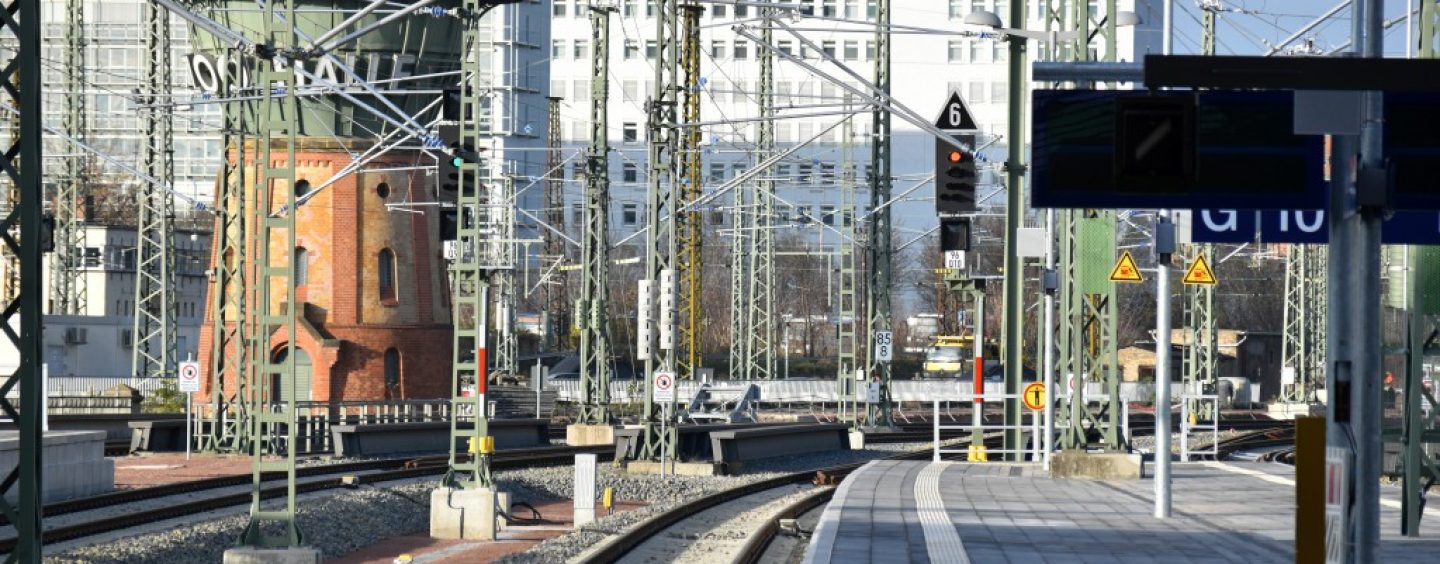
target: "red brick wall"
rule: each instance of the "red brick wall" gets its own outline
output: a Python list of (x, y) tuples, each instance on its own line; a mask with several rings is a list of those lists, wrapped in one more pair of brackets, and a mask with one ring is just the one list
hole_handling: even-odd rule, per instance
[[(297, 245), (306, 248), (311, 258), (307, 284), (297, 289), (316, 328), (341, 342), (339, 347), (324, 347), (301, 329), (297, 344), (309, 354), (313, 363), (312, 400), (385, 400), (384, 351), (396, 347), (401, 359), (400, 387), (394, 397), (422, 399), (448, 397), (452, 340), (449, 311), (443, 298), (444, 266), (437, 237), (438, 213), (433, 205), (414, 208), (428, 213), (418, 214), (387, 210), (387, 202), (421, 202), (430, 200), (423, 171), (350, 174), (315, 195), (297, 211)], [(297, 178), (308, 179), (316, 187), (350, 162), (349, 153), (322, 146), (297, 153)], [(385, 247), (395, 252), (397, 301), (383, 305), (378, 299), (378, 252)], [(209, 321), (214, 316), (213, 297), (206, 302), (206, 324), (202, 326), (200, 340), (202, 371), (206, 376), (201, 397), (208, 398), (214, 362), (209, 353), (214, 339)], [(378, 169), (413, 164), (415, 155), (395, 151), (368, 166)], [(284, 237), (273, 238), (271, 251), (277, 264), (284, 259)], [(382, 181), (389, 185), (390, 197), (382, 199), (375, 190)], [(271, 292), (271, 306), (278, 306), (283, 289)], [(226, 391), (234, 392), (233, 374), (226, 374)], [(279, 334), (272, 336), (272, 348), (278, 348), (285, 338)], [(211, 281), (211, 295), (220, 289)], [(220, 259), (212, 251), (212, 266)], [(258, 253), (249, 252), (246, 257), (252, 261)]]

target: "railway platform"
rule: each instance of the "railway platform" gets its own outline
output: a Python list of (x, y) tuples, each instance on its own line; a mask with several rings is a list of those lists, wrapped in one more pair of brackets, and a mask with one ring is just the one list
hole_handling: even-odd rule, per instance
[[(804, 562), (816, 564), (885, 562), (1030, 563), (1133, 562), (1198, 563), (1294, 562), (1294, 468), (1274, 463), (1220, 462), (1174, 463), (1171, 519), (1153, 518), (1154, 486), (1152, 480), (1106, 481), (1049, 478), (1037, 464), (930, 462), (886, 460), (871, 462), (845, 479), (817, 523)], [(1399, 488), (1382, 486), (1382, 561), (1424, 561), (1440, 551), (1440, 510), (1427, 509), (1418, 539), (1399, 536)]]

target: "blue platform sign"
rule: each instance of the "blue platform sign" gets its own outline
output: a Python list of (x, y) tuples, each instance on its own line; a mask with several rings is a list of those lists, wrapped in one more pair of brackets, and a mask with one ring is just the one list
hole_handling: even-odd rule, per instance
[[(1192, 223), (1192, 240), (1197, 243), (1245, 243), (1257, 240), (1266, 243), (1328, 244), (1329, 229), (1327, 212), (1323, 210), (1258, 210), (1202, 209), (1195, 211)], [(1423, 245), (1440, 245), (1440, 212), (1426, 211), (1396, 212), (1382, 223), (1382, 243), (1392, 245), (1418, 244)]]

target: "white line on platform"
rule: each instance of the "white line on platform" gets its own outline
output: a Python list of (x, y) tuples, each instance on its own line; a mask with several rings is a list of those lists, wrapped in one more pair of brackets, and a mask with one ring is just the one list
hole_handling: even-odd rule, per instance
[(928, 556), (932, 563), (945, 563), (966, 564), (970, 563), (959, 534), (946, 511), (939, 487), (941, 473), (951, 464), (946, 462), (933, 462), (921, 470), (916, 479), (914, 489), (917, 511), (924, 535)]
[[(1264, 472), (1213, 461), (1201, 461), (1200, 464), (1209, 467), (1223, 470), (1234, 473), (1255, 477), (1266, 481), (1291, 487), (1295, 486), (1295, 481), (1290, 479)], [(1391, 499), (1381, 498), (1378, 502), (1383, 506), (1395, 509), (1403, 509), (1402, 503)], [(1440, 511), (1428, 508), (1423, 513), (1435, 518), (1440, 518)]]

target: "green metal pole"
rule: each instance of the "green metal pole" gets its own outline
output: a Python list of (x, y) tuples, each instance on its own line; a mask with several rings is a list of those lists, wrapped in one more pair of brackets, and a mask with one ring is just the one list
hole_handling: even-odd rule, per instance
[[(1021, 419), (1019, 395), (1023, 373), (1023, 266), (1019, 256), (1016, 237), (1023, 217), (1025, 165), (1023, 161), (1025, 146), (1024, 127), (1025, 99), (1028, 94), (1025, 71), (1027, 59), (1027, 40), (1018, 36), (1009, 35), (1008, 105), (1009, 109), (1007, 140), (1008, 152), (1005, 168), (1007, 176), (1007, 202), (1004, 247), (1004, 308), (1005, 404), (1005, 423), (1011, 427), (1005, 431), (1005, 448), (1008, 460), (1019, 460), (1018, 452), (1022, 447), (1022, 435), (1019, 425)], [(1027, 2), (1014, 0), (1011, 4), (1010, 23), (1015, 29), (1024, 29)]]
[[(872, 404), (866, 424), (871, 427), (892, 427), (891, 381), (892, 371), (889, 361), (878, 361), (873, 351), (876, 333), (892, 331), (891, 289), (892, 283), (891, 206), (880, 207), (890, 199), (892, 190), (891, 117), (889, 110), (877, 106), (872, 115), (870, 199), (871, 221), (868, 235), (870, 248), (868, 300), (870, 377), (880, 383), (879, 404)], [(891, 18), (891, 0), (876, 0), (876, 57), (874, 63), (874, 84), (882, 95), (889, 96), (891, 88), (891, 51), (889, 26)]]
[[(7, 256), (18, 257), (19, 289), (0, 310), (0, 324), (19, 327), (18, 336), (8, 330), (5, 335), (18, 350), (20, 363), (16, 371), (4, 376), (4, 393), (0, 393), (0, 409), (17, 421), (19, 445), (18, 463), (0, 482), (0, 512), (9, 515), (16, 530), (16, 545), (7, 562), (38, 563), (42, 562), (42, 442), (43, 438), (41, 410), (44, 400), (41, 384), (43, 356), (41, 233), (41, 216), (43, 207), (41, 74), (40, 7), (38, 0), (17, 0), (8, 7), (10, 14), (0, 25), (14, 35), (15, 47), (5, 65), (0, 65), (0, 81), (17, 87), (5, 91), (18, 115), (18, 134), (9, 138), (7, 150), (0, 153), (0, 163), (7, 172), (14, 198), (3, 223), (8, 226), (19, 225), (19, 239), (4, 237), (3, 243)], [(19, 404), (13, 403), (10, 392), (18, 388)], [(17, 500), (13, 505), (6, 498), (12, 496)]]

